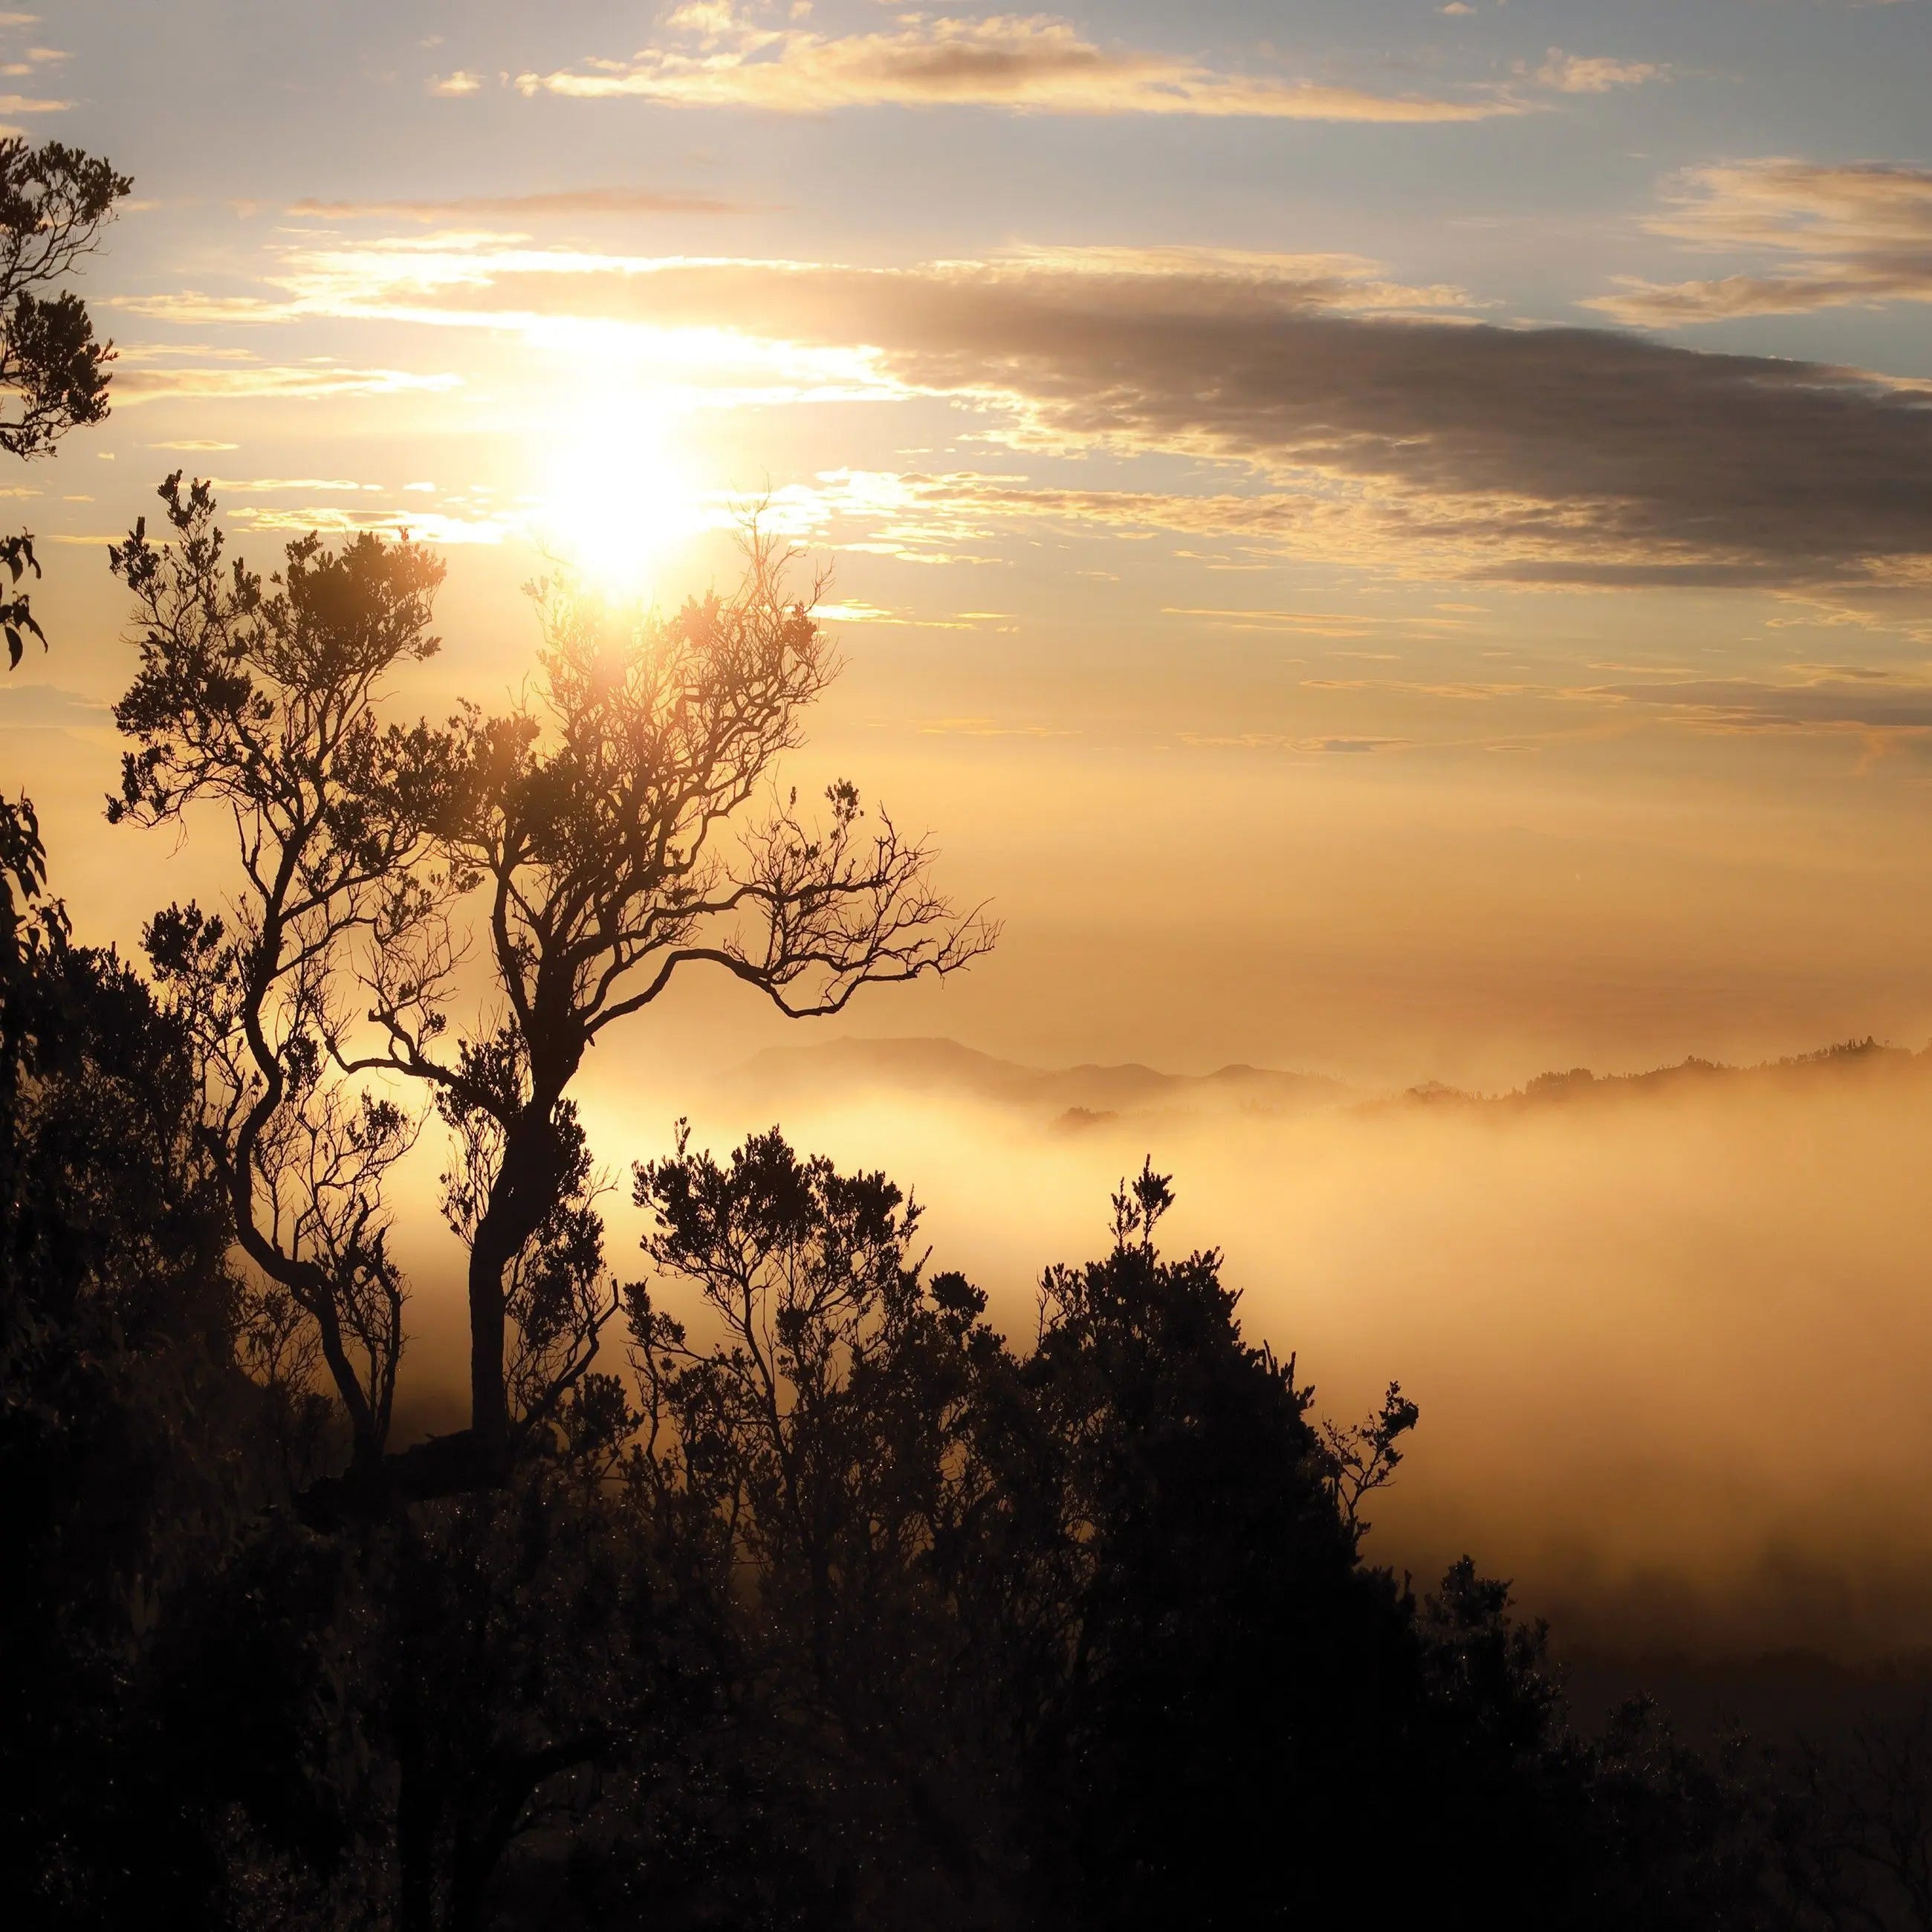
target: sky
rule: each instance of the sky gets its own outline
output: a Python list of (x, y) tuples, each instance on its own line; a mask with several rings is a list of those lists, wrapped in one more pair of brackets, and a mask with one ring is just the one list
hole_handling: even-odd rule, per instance
[[(831, 575), (823, 607), (848, 663), (798, 763), (800, 785), (847, 772), (940, 846), (943, 884), (1004, 920), (1000, 952), (959, 981), (872, 995), (848, 1030), (944, 1034), (1040, 1063), (1134, 1058), (1184, 1070), (1243, 1060), (1376, 1080), (1505, 1085), (1547, 1066), (1777, 1055), (1868, 1033), (1919, 1047), (1932, 1029), (1932, 164), (1922, 86), (1932, 62), (1928, 0), (1486, 0), (1100, 4), (1029, 14), (842, 0), (650, 5), (67, 0), (0, 16), (0, 122), (110, 154), (136, 184), (85, 287), (118, 352), (111, 421), (0, 481), (47, 566), (37, 600), (53, 645), (0, 690), (0, 753), (35, 796), (80, 929), (122, 942), (214, 851), (100, 822), (118, 757), (107, 711), (134, 660), (105, 551), (176, 466), (213, 478), (234, 542), (259, 566), (295, 533), (408, 527), (446, 554), (442, 652), (398, 700), (435, 711), (517, 688), (536, 638), (520, 585), (561, 554), (618, 591), (670, 602), (732, 573), (734, 521), (754, 503)], [(753, 1050), (778, 1024), (715, 988), (676, 1002), (651, 1049), (668, 1060)]]

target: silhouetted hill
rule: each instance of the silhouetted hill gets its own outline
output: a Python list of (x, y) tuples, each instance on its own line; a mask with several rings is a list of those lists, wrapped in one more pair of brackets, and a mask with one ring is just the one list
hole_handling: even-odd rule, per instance
[(1598, 1076), (1586, 1067), (1544, 1072), (1514, 1090), (1495, 1096), (1474, 1094), (1430, 1081), (1398, 1095), (1363, 1102), (1364, 1109), (1450, 1107), (1498, 1112), (1659, 1097), (1720, 1089), (1773, 1088), (1786, 1091), (1851, 1078), (1922, 1081), (1932, 1076), (1932, 1046), (1918, 1054), (1868, 1038), (1774, 1060), (1738, 1067), (1692, 1056), (1675, 1065), (1634, 1074)]
[(1849, 1078), (1932, 1079), (1932, 1047), (1920, 1054), (1865, 1038), (1776, 1060), (1738, 1066), (1690, 1056), (1677, 1064), (1630, 1074), (1598, 1075), (1586, 1067), (1546, 1072), (1510, 1092), (1485, 1095), (1429, 1081), (1395, 1094), (1368, 1096), (1325, 1076), (1232, 1064), (1204, 1076), (1174, 1074), (1136, 1063), (1046, 1069), (1000, 1058), (948, 1038), (865, 1039), (848, 1036), (816, 1044), (768, 1048), (722, 1077), (724, 1096), (760, 1107), (874, 1090), (1012, 1107), (1072, 1132), (1112, 1119), (1154, 1112), (1284, 1115), (1352, 1103), (1360, 1112), (1426, 1108), (1501, 1112), (1650, 1099), (1754, 1086), (1786, 1090)]
[(1136, 1064), (1047, 1070), (1000, 1059), (945, 1038), (868, 1040), (847, 1037), (812, 1046), (769, 1048), (734, 1071), (724, 1083), (730, 1094), (776, 1103), (793, 1097), (878, 1089), (1013, 1106), (1075, 1129), (1113, 1116), (1153, 1111), (1239, 1112), (1278, 1114), (1340, 1103), (1352, 1096), (1342, 1083), (1320, 1076), (1232, 1064), (1204, 1076), (1174, 1075)]

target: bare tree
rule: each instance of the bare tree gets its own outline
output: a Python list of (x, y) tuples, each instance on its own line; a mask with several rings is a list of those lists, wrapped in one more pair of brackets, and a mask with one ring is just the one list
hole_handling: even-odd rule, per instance
[[(512, 1388), (506, 1331), (524, 1258), (580, 1180), (576, 1124), (564, 1096), (590, 1047), (613, 1027), (656, 1001), (683, 968), (707, 964), (730, 974), (794, 1016), (838, 1012), (861, 986), (957, 970), (989, 948), (996, 932), (976, 912), (962, 916), (930, 886), (928, 844), (905, 837), (883, 812), (869, 818), (849, 782), (830, 787), (822, 822), (802, 817), (795, 794), (772, 790), (774, 762), (800, 742), (800, 718), (838, 668), (808, 599), (787, 595), (788, 554), (754, 525), (746, 536), (747, 572), (734, 595), (689, 602), (672, 616), (614, 610), (566, 580), (535, 585), (544, 638), (532, 698), (506, 716), (466, 713), (458, 728), (466, 777), (443, 832), (452, 869), (480, 880), (490, 956), (503, 1006), (500, 1023), (452, 1055), (439, 1052), (422, 990), (448, 976), (451, 955), (424, 929), (427, 950), (392, 948), (380, 956), (370, 993), (388, 1043), (381, 1063), (434, 1083), (452, 1118), (468, 1122), (484, 1162), (466, 1183), (460, 1229), (468, 1242), (472, 1450), (489, 1464), (555, 1406), (556, 1388)], [(578, 1343), (563, 1354), (561, 1374), (580, 1373), (594, 1305), (578, 1299)]]
[(233, 827), (242, 884), (225, 914), (174, 905), (155, 916), (145, 936), (156, 970), (190, 1027), (205, 1090), (204, 1142), (225, 1179), (239, 1246), (260, 1276), (291, 1295), (316, 1324), (320, 1354), (350, 1422), (358, 1467), (380, 1462), (388, 1430), (402, 1342), (403, 1280), (388, 1250), (383, 1180), (414, 1140), (417, 1124), (394, 1101), (344, 1076), (336, 1063), (356, 946), (403, 944), (436, 902), (434, 878), (422, 873), (429, 826), (448, 790), (452, 747), (443, 735), (379, 724), (376, 710), (392, 670), (437, 649), (427, 626), (442, 566), (420, 548), (364, 536), (332, 553), (311, 536), (289, 546), (286, 568), (268, 590), (238, 561), (226, 564), (208, 486), (182, 490), (178, 472), (161, 489), (176, 542), (157, 549), (142, 525), (111, 555), (137, 602), (140, 673), (116, 710), (120, 728), (136, 740), (108, 817), (149, 826), (177, 821), (197, 801), (226, 808)]

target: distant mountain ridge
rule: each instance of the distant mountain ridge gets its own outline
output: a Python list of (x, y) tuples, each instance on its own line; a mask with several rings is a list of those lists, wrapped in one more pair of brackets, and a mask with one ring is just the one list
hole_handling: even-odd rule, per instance
[(775, 1098), (861, 1085), (980, 1100), (1060, 1116), (1070, 1127), (1122, 1113), (1174, 1108), (1280, 1114), (1338, 1104), (1356, 1096), (1356, 1090), (1325, 1077), (1232, 1064), (1202, 1076), (1168, 1073), (1136, 1063), (1045, 1069), (1001, 1059), (945, 1038), (867, 1040), (848, 1037), (810, 1046), (768, 1048), (727, 1076), (727, 1086), (736, 1094)]
[(812, 1045), (769, 1048), (723, 1076), (720, 1088), (731, 1098), (766, 1104), (866, 1088), (1012, 1106), (1072, 1130), (1120, 1115), (1158, 1112), (1216, 1112), (1280, 1116), (1344, 1106), (1373, 1112), (1421, 1107), (1508, 1111), (1628, 1099), (1750, 1082), (1790, 1085), (1853, 1073), (1918, 1078), (1932, 1071), (1932, 1046), (1919, 1054), (1865, 1038), (1776, 1060), (1738, 1066), (1691, 1057), (1677, 1064), (1633, 1074), (1598, 1076), (1586, 1067), (1545, 1072), (1510, 1092), (1483, 1095), (1429, 1082), (1402, 1091), (1372, 1095), (1326, 1076), (1233, 1064), (1205, 1075), (1175, 1075), (1136, 1063), (1047, 1069), (1000, 1058), (948, 1038), (866, 1039), (848, 1036)]
[(1377, 1108), (1394, 1106), (1460, 1106), (1490, 1109), (1512, 1109), (1653, 1095), (1725, 1085), (1761, 1084), (1790, 1087), (1850, 1074), (1922, 1078), (1932, 1070), (1932, 1046), (1920, 1053), (1882, 1043), (1869, 1036), (1777, 1060), (1738, 1066), (1692, 1056), (1676, 1064), (1632, 1074), (1598, 1076), (1586, 1067), (1542, 1073), (1517, 1089), (1496, 1095), (1476, 1094), (1430, 1082), (1411, 1088), (1401, 1094), (1365, 1103)]

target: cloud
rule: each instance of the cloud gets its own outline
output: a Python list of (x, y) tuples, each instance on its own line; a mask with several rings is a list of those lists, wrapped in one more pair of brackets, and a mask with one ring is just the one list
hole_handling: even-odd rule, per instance
[(1006, 435), (1018, 446), (1169, 452), (1240, 464), (1294, 502), (1260, 513), (1294, 518), (1311, 547), (1504, 582), (1604, 584), (1674, 582), (1769, 586), (1880, 579), (1932, 584), (1932, 400), (1864, 373), (1780, 358), (1706, 354), (1606, 332), (1348, 313), (1351, 279), (1295, 263), (1233, 272), (1211, 261), (1133, 274), (1023, 260), (883, 272), (813, 265), (673, 260), (598, 268), (577, 254), (545, 271), (527, 254), (410, 296), (415, 315), (570, 314), (674, 332), (707, 329), (862, 355), (878, 393), (928, 393), (1009, 416)]
[(65, 51), (44, 46), (34, 46), (26, 50), (23, 56), (0, 63), (0, 74), (11, 79), (36, 76), (42, 68), (66, 62), (70, 57)]
[(1911, 733), (1932, 732), (1932, 686), (1856, 676), (1825, 677), (1802, 685), (1781, 685), (1738, 679), (1601, 686), (1594, 695), (1642, 704), (1673, 713), (1705, 728), (1727, 732), (1813, 730), (1825, 728)]
[[(229, 400), (255, 398), (310, 399), (448, 390), (460, 386), (461, 378), (452, 374), (417, 374), (390, 370), (356, 370), (326, 365), (281, 366), (251, 364), (213, 368), (137, 367), (119, 370), (114, 378), (113, 397), (118, 406), (186, 398)], [(193, 447), (232, 447), (196, 443)]]
[[(1267, 631), (1337, 640), (1387, 638), (1390, 632), (1431, 636), (1465, 631), (1469, 627), (1464, 620), (1413, 616), (1385, 616), (1351, 612), (1260, 608), (1164, 606), (1161, 614), (1197, 620), (1218, 628)], [(1328, 653), (1332, 656), (1362, 656), (1371, 654), (1354, 652)]]
[(98, 730), (113, 728), (111, 710), (100, 700), (52, 684), (10, 682), (0, 686), (0, 730)]
[(1396, 123), (1466, 122), (1525, 111), (1508, 96), (1495, 92), (1460, 98), (1387, 95), (1275, 77), (1222, 72), (1177, 55), (1100, 46), (1064, 20), (1043, 15), (1000, 15), (974, 20), (902, 15), (893, 30), (827, 37), (800, 27), (760, 28), (728, 4), (684, 6), (668, 22), (684, 44), (643, 49), (629, 60), (596, 59), (569, 70), (518, 76), (519, 89), (582, 98), (633, 98), (683, 105), (748, 107), (794, 114), (856, 106), (974, 106), (1080, 116), (1144, 114)]
[[(987, 480), (962, 500), (950, 554), (970, 554), (973, 517), (1008, 512), (1182, 529), (1415, 578), (1563, 586), (1900, 586), (1932, 592), (1932, 392), (1856, 370), (1781, 358), (1704, 353), (1599, 328), (1505, 327), (1413, 308), (1431, 292), (1388, 286), (1351, 258), (1226, 256), (1211, 251), (1052, 252), (896, 269), (548, 250), (380, 245), (290, 256), (283, 300), (251, 310), (262, 320), (328, 315), (502, 330), (554, 344), (628, 331), (685, 403), (939, 398), (955, 402), (1016, 451), (1180, 455), (1222, 466), (1225, 483), (1198, 494), (1054, 493)], [(288, 371), (316, 393), (361, 382), (423, 386), (452, 379)], [(936, 497), (921, 484), (910, 501), (874, 505), (885, 544), (903, 511), (932, 529)], [(196, 376), (250, 392), (267, 380), (253, 369)], [(136, 370), (135, 380), (180, 386), (184, 374)]]
[(230, 520), (252, 532), (348, 536), (371, 531), (392, 536), (404, 530), (415, 539), (436, 546), (499, 545), (511, 537), (530, 534), (522, 520), (484, 514), (476, 516), (426, 510), (417, 506), (369, 508), (310, 504), (290, 507), (237, 507), (227, 512)]
[(445, 76), (433, 77), (427, 84), (427, 91), (434, 96), (442, 98), (460, 98), (474, 94), (480, 91), (484, 83), (482, 76), (472, 72), (460, 70)]
[(1071, 728), (1035, 724), (1014, 724), (982, 716), (932, 718), (921, 722), (916, 728), (921, 735), (982, 739), (1012, 738), (1038, 740), (1066, 738), (1076, 735)]
[(1900, 674), (1891, 668), (1847, 664), (1795, 664), (1790, 669), (1806, 674), (1816, 682), (1836, 680), (1848, 680), (1862, 682), (1892, 682), (1898, 681)]
[[(934, 473), (833, 470), (773, 491), (766, 507), (776, 528), (824, 548), (888, 555), (908, 563), (989, 563), (1000, 561), (998, 533), (1034, 525), (1088, 538), (1108, 531), (1133, 540), (1156, 533), (1222, 543), (1244, 556), (1272, 560), (1292, 554), (1368, 561), (1378, 538), (1361, 511), (1311, 490), (1184, 493), (1034, 484), (1022, 476), (967, 471)], [(1169, 614), (1273, 623), (1283, 614), (1175, 611)], [(1380, 620), (1350, 616), (1351, 636)]]
[(1531, 76), (1540, 85), (1566, 94), (1600, 94), (1622, 87), (1639, 86), (1666, 77), (1669, 69), (1658, 64), (1576, 56), (1553, 47)]
[(1227, 736), (1184, 731), (1178, 734), (1180, 742), (1194, 748), (1286, 751), (1306, 754), (1337, 755), (1364, 755), (1409, 748), (1412, 741), (1404, 738), (1349, 736), (1295, 737), (1286, 734), (1256, 732)]
[(969, 268), (1117, 277), (1174, 278), (1213, 278), (1220, 284), (1298, 290), (1306, 298), (1355, 313), (1432, 311), (1474, 308), (1474, 299), (1466, 290), (1450, 284), (1414, 285), (1388, 280), (1378, 263), (1363, 256), (1344, 253), (1296, 254), (1178, 244), (1041, 246), (1028, 244), (1009, 250), (992, 262), (962, 264)]
[(1623, 277), (1618, 292), (1597, 298), (1586, 305), (1639, 325), (1669, 327), (1761, 315), (1797, 314), (1847, 304), (1932, 301), (1932, 167), (1879, 163), (1826, 164), (1774, 158), (1696, 170), (1678, 178), (1666, 207), (1645, 224), (1648, 230), (1709, 252), (1769, 255), (1778, 265), (1767, 271), (1672, 284)]
[(218, 477), (208, 479), (213, 487), (227, 495), (302, 493), (339, 494), (376, 490), (380, 486), (347, 479), (311, 478), (237, 478)]
[(673, 190), (595, 187), (551, 192), (446, 200), (304, 200), (291, 205), (290, 213), (334, 220), (406, 220), (427, 222), (502, 218), (519, 221), (584, 216), (620, 216), (670, 212), (718, 214), (735, 212), (738, 204), (711, 196)]

